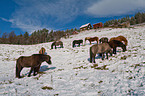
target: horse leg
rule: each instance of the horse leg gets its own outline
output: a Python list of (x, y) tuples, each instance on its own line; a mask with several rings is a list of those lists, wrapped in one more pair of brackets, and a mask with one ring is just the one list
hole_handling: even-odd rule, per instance
[(106, 52), (106, 56), (108, 60), (108, 52)]
[(37, 71), (38, 74), (40, 68), (40, 64), (39, 66), (34, 68), (34, 71), (33, 76), (35, 76)]
[(63, 49), (63, 44), (62, 47)]
[(93, 53), (93, 62), (96, 63), (95, 60), (95, 55)]
[(30, 77), (32, 72), (34, 69), (34, 67), (31, 67), (28, 77)]
[(21, 78), (20, 73), (23, 68), (22, 66), (21, 68), (19, 68), (16, 74), (16, 77)]
[(21, 78), (20, 73), (23, 68), (23, 67), (19, 65), (20, 66), (16, 65), (16, 77)]
[(79, 42), (79, 46), (80, 48), (80, 44)]
[(98, 45), (98, 40), (96, 40), (96, 41)]
[(102, 53), (102, 60), (104, 60), (104, 53)]
[(113, 48), (113, 53), (116, 54), (116, 47)]
[(73, 41), (73, 49), (75, 47), (75, 43)]
[(89, 41), (90, 43), (91, 46), (91, 41)]
[(111, 57), (112, 55), (112, 50), (109, 51), (110, 55)]
[(92, 63), (92, 57), (93, 53), (92, 52), (92, 48), (90, 48), (90, 63)]
[(56, 46), (55, 44), (55, 48), (56, 50)]

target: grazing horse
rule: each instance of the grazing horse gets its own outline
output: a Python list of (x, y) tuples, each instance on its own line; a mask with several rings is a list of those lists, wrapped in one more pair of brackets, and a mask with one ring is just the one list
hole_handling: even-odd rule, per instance
[(121, 42), (121, 41), (116, 40), (112, 40), (108, 42), (110, 43), (109, 44), (112, 49), (113, 47), (113, 54), (116, 54), (116, 48), (118, 47), (122, 47), (124, 53), (126, 50), (126, 45)]
[(94, 45), (90, 47), (90, 63), (92, 63), (92, 59), (93, 59), (93, 63), (95, 63), (95, 58), (96, 54), (102, 54), (102, 60), (104, 60), (104, 54), (105, 52), (108, 60), (108, 54), (109, 52), (112, 57), (112, 52), (111, 48), (108, 43), (102, 43), (100, 44), (94, 44)]
[(36, 68), (41, 65), (41, 63), (45, 61), (49, 64), (53, 63), (51, 61), (51, 57), (49, 55), (39, 54), (34, 54), (30, 56), (22, 56), (17, 59), (16, 64), (16, 77), (21, 78), (20, 74), (21, 70), (25, 67), (31, 67), (31, 69), (28, 75), (29, 78), (33, 70), (35, 72), (33, 74), (35, 77), (36, 73), (35, 75), (36, 71), (35, 68)]
[(85, 39), (85, 43), (87, 39), (90, 43), (90, 46), (92, 41), (97, 41), (97, 45), (99, 41), (99, 38), (97, 37), (86, 37)]
[(83, 45), (83, 40), (81, 39), (79, 40), (74, 40), (72, 44), (72, 47), (75, 47), (75, 44), (80, 44), (77, 46), (80, 46), (81, 42)]
[(108, 38), (107, 37), (103, 37), (98, 41), (101, 43), (108, 43)]
[[(128, 43), (127, 39), (124, 36), (121, 36), (121, 35), (117, 37), (113, 37), (113, 38), (111, 38), (109, 41), (110, 42), (111, 40), (117, 40), (123, 43), (124, 42), (127, 47), (127, 43)], [(123, 42), (122, 41), (123, 41)]]
[(56, 50), (57, 47), (55, 47), (60, 45), (61, 48), (63, 48), (63, 42), (61, 41), (56, 41), (52, 43), (51, 48), (52, 50), (54, 45)]

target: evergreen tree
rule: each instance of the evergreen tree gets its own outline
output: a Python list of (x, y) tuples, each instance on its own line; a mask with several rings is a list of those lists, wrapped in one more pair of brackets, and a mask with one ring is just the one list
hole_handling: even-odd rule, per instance
[(130, 21), (130, 25), (132, 25), (136, 24), (136, 19), (133, 17), (131, 17)]

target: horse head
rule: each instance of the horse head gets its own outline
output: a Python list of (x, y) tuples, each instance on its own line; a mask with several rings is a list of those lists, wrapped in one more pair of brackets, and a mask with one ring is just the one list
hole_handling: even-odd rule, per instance
[(52, 58), (48, 55), (43, 55), (43, 60), (47, 62), (48, 64), (52, 64), (51, 59)]
[(122, 47), (124, 53), (126, 50), (126, 45), (124, 45)]

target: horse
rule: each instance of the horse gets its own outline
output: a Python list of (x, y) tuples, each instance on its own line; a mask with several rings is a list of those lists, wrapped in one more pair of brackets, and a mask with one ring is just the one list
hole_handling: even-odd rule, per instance
[(41, 65), (41, 63), (45, 61), (49, 64), (52, 64), (51, 59), (52, 58), (48, 55), (40, 54), (34, 54), (30, 56), (22, 56), (17, 59), (16, 64), (16, 78), (21, 78), (20, 74), (21, 70), (25, 67), (31, 67), (31, 69), (28, 75), (29, 78), (32, 72), (33, 71), (34, 71), (33, 75), (35, 76), (36, 75), (36, 71), (38, 70), (34, 69)]
[(97, 41), (97, 45), (99, 41), (99, 38), (97, 37), (86, 37), (85, 39), (85, 43), (87, 39), (90, 43), (90, 46), (92, 41)]
[(108, 38), (106, 37), (102, 37), (99, 41), (99, 43), (108, 43)]
[(56, 48), (58, 47), (55, 47), (60, 45), (60, 48), (63, 48), (63, 42), (61, 41), (54, 41), (51, 46), (51, 48), (52, 50), (54, 45), (56, 50)]
[(39, 52), (39, 54), (46, 54), (46, 51), (44, 47), (42, 47)]
[(94, 44), (94, 45), (90, 47), (90, 63), (92, 63), (92, 58), (94, 63), (95, 63), (95, 58), (96, 54), (102, 54), (102, 60), (104, 60), (104, 54), (105, 52), (108, 60), (108, 54), (109, 52), (112, 57), (112, 52), (111, 48), (108, 43), (102, 43), (100, 44)]
[(80, 44), (77, 46), (80, 46), (81, 42), (83, 45), (83, 40), (81, 39), (79, 40), (74, 40), (72, 44), (72, 47), (75, 47), (75, 44)]
[(117, 40), (123, 43), (124, 42), (127, 47), (128, 40), (127, 42), (127, 39), (125, 37), (120, 35), (121, 36), (111, 38), (109, 41), (110, 42), (112, 40)]
[(113, 47), (113, 54), (116, 54), (116, 48), (118, 47), (122, 47), (124, 53), (126, 50), (126, 45), (121, 42), (121, 41), (116, 40), (112, 40), (108, 42), (110, 43), (109, 44), (112, 49)]

